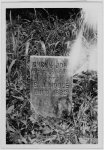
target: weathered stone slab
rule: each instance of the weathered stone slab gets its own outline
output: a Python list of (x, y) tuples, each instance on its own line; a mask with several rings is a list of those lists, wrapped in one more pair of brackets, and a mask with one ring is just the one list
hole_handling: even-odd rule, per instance
[(71, 69), (70, 64), (68, 59), (69, 59), (68, 57), (64, 57), (54, 56), (56, 57), (48, 56), (31, 56), (30, 59), (30, 69), (31, 87), (31, 101), (34, 107), (36, 112), (41, 115), (45, 117), (49, 116), (52, 117), (60, 117), (63, 109), (69, 109), (69, 104), (72, 98), (72, 84)]

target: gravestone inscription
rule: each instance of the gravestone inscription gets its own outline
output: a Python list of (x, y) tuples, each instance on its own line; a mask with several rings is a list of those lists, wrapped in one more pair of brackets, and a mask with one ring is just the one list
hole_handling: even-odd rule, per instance
[[(62, 110), (67, 109), (69, 110), (69, 104), (72, 98), (72, 84), (71, 69), (68, 58), (66, 57), (62, 57), (56, 56), (58, 57), (46, 56), (31, 56), (30, 59), (30, 70), (31, 86), (30, 90), (31, 94), (31, 101), (34, 107), (36, 112), (41, 115), (45, 117), (49, 116), (50, 117), (61, 117)], [(67, 74), (67, 70), (69, 71), (70, 69), (70, 76), (69, 73)]]

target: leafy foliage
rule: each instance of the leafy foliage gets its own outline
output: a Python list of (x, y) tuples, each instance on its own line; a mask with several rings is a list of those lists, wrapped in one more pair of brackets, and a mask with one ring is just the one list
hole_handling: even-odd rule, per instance
[(69, 55), (71, 47), (75, 39), (78, 34), (81, 24), (83, 21), (81, 17), (75, 19), (63, 20), (53, 17), (54, 22), (52, 20), (52, 16), (49, 16), (51, 19), (47, 19), (35, 17), (33, 21), (22, 19), (18, 15), (17, 20), (12, 20), (12, 12), (10, 12), (10, 21), (7, 21), (6, 36), (6, 52), (7, 56), (6, 69), (6, 127), (6, 144), (33, 144), (37, 143), (54, 144), (62, 144), (91, 143), (96, 144), (98, 141), (98, 127), (97, 100), (97, 73), (92, 71), (93, 72), (82, 72), (82, 74), (78, 74), (73, 77), (73, 92), (72, 111), (70, 115), (64, 113), (61, 119), (49, 118), (50, 117), (45, 118), (37, 115), (32, 107), (30, 100), (30, 74), (29, 59), (30, 55), (47, 55), (56, 56), (60, 55), (65, 56)]

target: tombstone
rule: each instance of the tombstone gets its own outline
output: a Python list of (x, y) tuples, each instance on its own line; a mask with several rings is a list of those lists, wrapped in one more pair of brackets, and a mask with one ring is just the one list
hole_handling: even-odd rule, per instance
[(68, 57), (54, 56), (31, 56), (30, 59), (30, 73), (31, 85), (30, 89), (31, 97), (31, 101), (34, 107), (36, 113), (43, 116), (44, 117), (55, 117), (60, 118), (62, 113), (62, 111), (66, 110), (71, 111), (72, 90), (72, 82), (71, 69), (69, 59)]

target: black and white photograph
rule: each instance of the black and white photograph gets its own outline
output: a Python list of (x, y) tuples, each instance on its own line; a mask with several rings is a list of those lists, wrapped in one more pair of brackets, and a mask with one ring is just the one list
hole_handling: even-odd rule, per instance
[(103, 101), (99, 97), (99, 73), (98, 75), (99, 65), (98, 54), (100, 50), (98, 42), (99, 40), (99, 14), (98, 12), (100, 7), (95, 7), (99, 4), (93, 5), (83, 5), (84, 7), (79, 5), (71, 7), (67, 5), (67, 7), (55, 5), (59, 7), (35, 7), (34, 3), (32, 7), (25, 7), (25, 2), (23, 7), (9, 7), (5, 8), (5, 34), (6, 44), (5, 48), (6, 66), (6, 77), (5, 81), (6, 87), (6, 101), (5, 103), (6, 111), (5, 115), (6, 119), (6, 130), (5, 134), (6, 140), (6, 145), (22, 144), (41, 145), (39, 144), (52, 145), (84, 145), (84, 144), (96, 146), (99, 142), (99, 122), (98, 124), (99, 116), (99, 101)]

